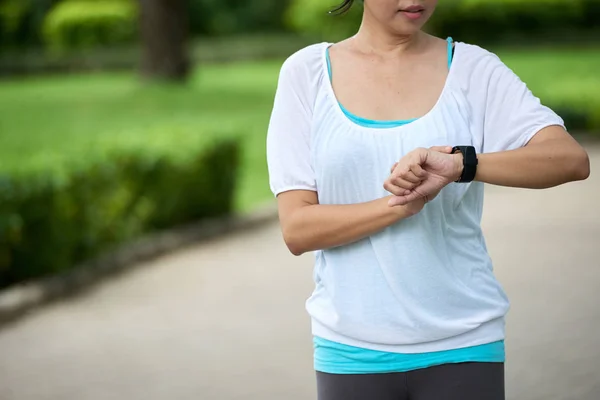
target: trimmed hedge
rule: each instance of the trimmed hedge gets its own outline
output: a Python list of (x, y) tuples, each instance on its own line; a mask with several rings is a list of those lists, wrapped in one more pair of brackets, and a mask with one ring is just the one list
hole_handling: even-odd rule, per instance
[(171, 156), (143, 154), (139, 152), (116, 152), (82, 168), (72, 168), (68, 173), (26, 173), (0, 176), (0, 288), (30, 279), (53, 274), (70, 269), (75, 265), (113, 247), (150, 232), (211, 217), (226, 215), (232, 211), (240, 154), (239, 144), (234, 138), (219, 142), (186, 158), (176, 158)]
[[(123, 46), (62, 52), (57, 54), (47, 54), (41, 51), (31, 51), (7, 52), (5, 57), (0, 57), (0, 77), (23, 76), (38, 74), (49, 74), (94, 71), (134, 70), (139, 65), (139, 47), (133, 44)], [(189, 47), (191, 60), (195, 63), (218, 63), (237, 61), (271, 59), (284, 57), (305, 46), (311, 44), (312, 39), (293, 34), (261, 35), (248, 35), (224, 38), (204, 38), (198, 41), (192, 41)]]
[(282, 17), (291, 0), (188, 0), (189, 27), (192, 35), (211, 36), (226, 36), (260, 32), (264, 33), (275, 32), (281, 33), (285, 31)]
[(441, 3), (429, 26), (431, 31), (441, 36), (453, 36), (465, 41), (480, 43), (518, 42), (523, 40), (528, 42), (547, 41), (561, 41), (574, 39), (578, 41), (588, 35), (598, 38), (598, 18), (600, 18), (600, 0), (456, 0)]
[[(439, 3), (436, 12), (426, 28), (439, 36), (452, 36), (463, 41), (478, 43), (505, 42), (514, 39), (531, 41), (544, 40), (567, 40), (572, 37), (580, 37), (591, 33), (596, 37), (600, 36), (597, 22), (600, 18), (600, 0), (446, 0)], [(360, 1), (356, 0), (353, 9), (345, 16), (331, 16), (326, 13), (341, 1), (335, 0), (292, 0), (286, 19), (290, 27), (296, 31), (318, 37), (325, 40), (336, 41), (354, 34), (359, 26), (362, 14), (362, 6)]]
[[(283, 15), (291, 0), (188, 0), (189, 29), (192, 36), (204, 36), (238, 35), (252, 33), (287, 33), (283, 21)], [(70, 2), (74, 0), (0, 0), (0, 49), (21, 50), (25, 48), (29, 50), (36, 49), (44, 43), (42, 28), (43, 23), (48, 13), (57, 5), (63, 2)], [(87, 0), (91, 7), (95, 9), (97, 3), (102, 3), (106, 0)], [(123, 0), (136, 3), (140, 0)]]
[(132, 41), (137, 31), (137, 17), (138, 11), (134, 2), (129, 0), (104, 0), (100, 1), (80, 0), (66, 0), (56, 5), (46, 16), (43, 27), (43, 35), (45, 41), (51, 49), (57, 50), (91, 48), (126, 43)]
[(357, 32), (362, 16), (362, 3), (356, 0), (354, 5), (346, 14), (337, 16), (327, 14), (333, 9), (336, 4), (342, 2), (335, 0), (292, 0), (290, 5), (285, 15), (285, 20), (288, 26), (293, 30), (299, 33), (317, 37), (317, 38), (330, 41), (337, 41), (351, 36)]

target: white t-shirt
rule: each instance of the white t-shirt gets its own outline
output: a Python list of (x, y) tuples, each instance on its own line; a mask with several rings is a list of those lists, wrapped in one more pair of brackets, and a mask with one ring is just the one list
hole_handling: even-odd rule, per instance
[[(315, 290), (306, 305), (312, 321), (314, 335), (336, 342), (368, 349), (404, 353), (415, 353), (447, 350), (484, 344), (504, 339), (504, 318), (510, 306), (505, 294), (495, 277), (480, 225), (483, 205), (483, 183), (474, 182), (467, 184), (451, 183), (416, 216), (401, 221), (369, 237), (349, 245), (315, 252)], [(325, 50), (331, 43), (320, 43), (300, 50), (285, 61), (281, 71), (267, 138), (267, 153), (271, 189), (275, 195), (290, 190), (317, 190), (320, 204), (352, 204), (370, 201), (390, 195), (382, 188), (391, 166), (416, 147), (473, 145), (480, 154), (520, 148), (543, 128), (552, 125), (564, 126), (562, 119), (539, 101), (519, 78), (493, 54), (477, 46), (457, 42), (448, 78), (438, 101), (431, 111), (414, 122), (394, 128), (370, 128), (356, 124), (344, 114), (337, 101), (328, 76)]]

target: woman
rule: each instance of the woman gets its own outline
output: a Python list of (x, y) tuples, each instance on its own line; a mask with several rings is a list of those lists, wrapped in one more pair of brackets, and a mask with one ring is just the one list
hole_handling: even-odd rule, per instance
[[(365, 0), (362, 24), (356, 35), (339, 43), (322, 43), (306, 47), (290, 57), (282, 67), (268, 134), (267, 147), (271, 189), (277, 197), (284, 241), (295, 256), (315, 250), (315, 289), (306, 306), (312, 319), (319, 400), (472, 400), (504, 400), (504, 318), (510, 304), (495, 277), (480, 226), (484, 183), (523, 188), (546, 188), (589, 177), (589, 162), (585, 150), (566, 132), (562, 119), (539, 102), (520, 79), (493, 54), (474, 45), (435, 38), (421, 31), (437, 5), (437, 0)], [(354, 1), (345, 0), (339, 10), (347, 10)]]

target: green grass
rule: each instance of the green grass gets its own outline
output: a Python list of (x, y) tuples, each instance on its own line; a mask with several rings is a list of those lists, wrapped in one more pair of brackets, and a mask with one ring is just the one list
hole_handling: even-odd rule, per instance
[[(265, 157), (265, 136), (281, 59), (277, 61), (211, 66), (198, 69), (188, 86), (144, 86), (131, 74), (111, 74), (50, 77), (0, 82), (0, 171), (53, 168), (73, 160), (85, 159), (99, 149), (110, 147), (136, 146), (169, 148), (177, 152), (193, 141), (233, 134), (240, 135), (245, 144), (240, 188), (236, 202), (238, 209), (244, 211), (270, 198)], [(498, 54), (530, 87), (547, 105), (594, 111), (600, 110), (600, 57), (600, 49), (581, 50), (546, 50), (536, 51), (498, 50)]]
[(99, 149), (141, 146), (146, 149), (156, 147), (176, 152), (192, 142), (232, 134), (240, 136), (245, 143), (240, 191), (236, 201), (238, 209), (244, 211), (271, 196), (266, 182), (265, 137), (280, 62), (270, 62), (207, 67), (195, 73), (189, 85), (182, 87), (163, 85), (144, 86), (130, 74), (115, 74), (40, 78), (0, 83), (0, 171), (53, 168), (72, 161), (88, 157)]

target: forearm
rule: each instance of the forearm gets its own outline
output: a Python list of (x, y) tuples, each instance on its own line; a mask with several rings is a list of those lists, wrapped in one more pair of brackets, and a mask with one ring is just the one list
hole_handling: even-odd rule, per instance
[(417, 213), (418, 209), (414, 205), (390, 207), (388, 203), (390, 196), (377, 200), (364, 203), (348, 205), (322, 205), (318, 204), (302, 207), (296, 210), (283, 227), (283, 233), (285, 241), (293, 254), (298, 255), (311, 251), (336, 247), (352, 243), (378, 232), (389, 226), (394, 224)]
[(478, 155), (479, 163), (475, 180), (491, 184), (503, 186), (537, 189), (549, 188), (573, 181), (586, 179), (589, 174), (589, 160), (585, 151), (578, 145), (573, 145), (563, 140), (548, 140), (540, 143), (532, 144), (515, 150), (484, 154)]

